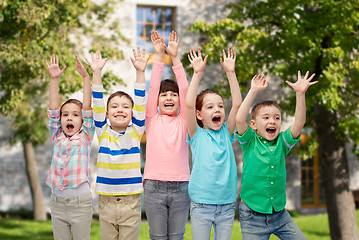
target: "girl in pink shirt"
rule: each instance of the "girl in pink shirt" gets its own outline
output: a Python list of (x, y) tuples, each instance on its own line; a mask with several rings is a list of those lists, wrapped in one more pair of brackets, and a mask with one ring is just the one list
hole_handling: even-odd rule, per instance
[[(190, 202), (188, 194), (188, 183), (190, 175), (188, 159), (188, 146), (186, 142), (187, 130), (185, 107), (185, 100), (188, 88), (188, 84), (185, 73), (178, 54), (179, 37), (177, 37), (176, 32), (172, 31), (169, 36), (168, 46), (165, 45), (163, 40), (157, 31), (152, 31), (151, 38), (156, 53), (151, 75), (151, 79), (146, 110), (146, 136), (147, 140), (146, 151), (146, 163), (144, 173), (144, 203), (149, 227), (150, 239), (184, 239), (185, 227), (187, 221)], [(162, 61), (165, 49), (173, 63), (173, 70), (176, 76), (177, 81), (167, 79), (161, 82), (161, 77), (164, 65)]]

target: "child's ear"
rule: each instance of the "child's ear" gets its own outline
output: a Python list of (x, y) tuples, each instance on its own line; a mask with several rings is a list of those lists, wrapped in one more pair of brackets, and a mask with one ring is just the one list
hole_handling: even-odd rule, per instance
[(202, 118), (201, 114), (199, 110), (196, 110), (196, 116), (199, 120), (203, 121), (203, 116)]
[(250, 120), (249, 125), (251, 128), (252, 129), (255, 131), (257, 130), (256, 123), (255, 125), (255, 120), (251, 119), (253, 120)]
[(108, 119), (108, 111), (106, 111), (106, 119)]

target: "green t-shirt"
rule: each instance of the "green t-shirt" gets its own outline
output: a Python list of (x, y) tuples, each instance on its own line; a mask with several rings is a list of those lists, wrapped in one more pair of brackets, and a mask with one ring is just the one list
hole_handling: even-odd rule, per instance
[(255, 131), (248, 127), (247, 131), (241, 136), (237, 132), (235, 133), (242, 147), (244, 160), (242, 178), (242, 184), (240, 196), (247, 205), (253, 210), (265, 214), (271, 214), (275, 211), (279, 211), (285, 208), (286, 201), (286, 195), (285, 191), (286, 179), (285, 156), (289, 153), (292, 147), (299, 141), (300, 135), (294, 140), (292, 136), (289, 127), (285, 132), (281, 132), (276, 139), (269, 141), (257, 135)]

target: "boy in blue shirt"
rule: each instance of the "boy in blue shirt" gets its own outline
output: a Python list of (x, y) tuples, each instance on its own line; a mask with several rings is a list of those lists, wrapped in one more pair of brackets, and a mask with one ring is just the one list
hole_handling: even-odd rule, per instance
[(250, 129), (245, 121), (252, 103), (256, 95), (267, 87), (267, 83), (263, 76), (254, 76), (251, 82), (251, 87), (236, 116), (237, 136), (243, 150), (243, 157), (244, 161), (242, 178), (241, 201), (239, 208), (239, 217), (243, 239), (258, 240), (269, 239), (270, 235), (274, 234), (281, 239), (306, 239), (304, 235), (285, 209), (286, 199), (285, 188), (286, 180), (285, 157), (299, 140), (300, 134), (306, 119), (305, 93), (309, 86), (318, 82), (310, 82), (316, 74), (312, 74), (308, 79), (308, 71), (303, 79), (298, 71), (298, 81), (294, 83), (286, 81), (296, 92), (296, 102), (295, 119), (293, 125), (283, 132), (280, 132), (281, 123), (281, 111), (279, 105), (272, 101), (266, 101), (259, 103), (253, 107), (251, 114), (252, 118), (249, 123)]

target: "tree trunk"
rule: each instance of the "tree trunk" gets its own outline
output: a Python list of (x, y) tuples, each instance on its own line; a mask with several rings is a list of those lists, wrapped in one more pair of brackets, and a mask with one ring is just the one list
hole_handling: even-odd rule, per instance
[(33, 144), (30, 142), (24, 142), (26, 143), (21, 143), (23, 144), (25, 159), (26, 167), (26, 171), (30, 187), (30, 189), (32, 197), (34, 216), (34, 220), (47, 220), (42, 189), (41, 183), (40, 183), (38, 174), (36, 161), (34, 149)]
[(329, 111), (323, 106), (316, 105), (314, 108), (314, 115), (319, 145), (319, 153), (320, 171), (322, 178), (325, 192), (325, 196), (329, 220), (331, 239), (336, 240), (348, 240), (359, 239), (357, 223), (354, 200), (352, 193), (349, 189), (349, 178), (348, 161), (346, 157), (345, 142), (344, 136), (340, 136), (335, 130), (338, 126), (339, 118), (338, 113)]

